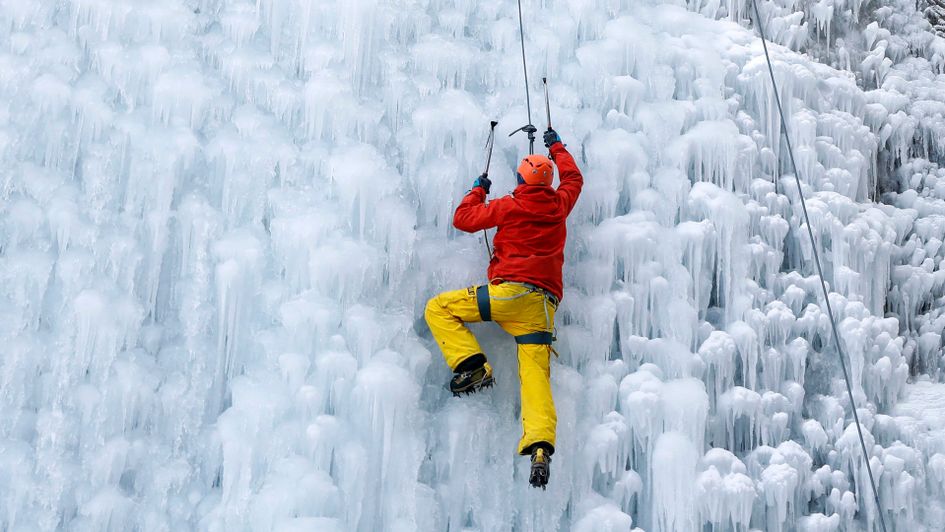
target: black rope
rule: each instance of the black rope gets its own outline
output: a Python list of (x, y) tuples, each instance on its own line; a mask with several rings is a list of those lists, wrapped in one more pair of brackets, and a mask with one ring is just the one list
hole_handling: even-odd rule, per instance
[(788, 152), (794, 175), (811, 245), (818, 274), (828, 314), (831, 324), (832, 334), (840, 362), (863, 455), (881, 524), (884, 532), (887, 530), (877, 488), (869, 460), (869, 453), (866, 447), (861, 426), (859, 420), (851, 384), (834, 316), (830, 302), (818, 251), (812, 230), (797, 166), (795, 160), (786, 121), (774, 75), (772, 66), (766, 43), (766, 38), (760, 14), (757, 5), (757, 0), (752, 0), (755, 16), (761, 39), (777, 106), (781, 121), (781, 127), (787, 146)]

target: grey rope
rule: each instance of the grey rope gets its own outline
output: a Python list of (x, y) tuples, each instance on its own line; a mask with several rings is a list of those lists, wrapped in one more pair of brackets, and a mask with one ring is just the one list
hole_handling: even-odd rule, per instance
[(883, 531), (887, 531), (884, 516), (869, 459), (869, 453), (866, 447), (861, 426), (859, 420), (849, 375), (826, 285), (818, 251), (812, 230), (797, 166), (795, 160), (787, 125), (773, 71), (772, 65), (766, 43), (766, 38), (761, 17), (757, 5), (757, 0), (752, 0), (754, 12), (762, 43), (777, 106), (781, 121), (781, 128), (788, 148), (788, 152), (794, 175), (812, 249), (819, 279), (831, 325), (833, 339), (836, 346), (844, 378), (853, 416), (872, 490)]
[(524, 39), (524, 32), (522, 18), (522, 11), (521, 0), (518, 0), (518, 9), (520, 28), (520, 35), (523, 64), (523, 68), (526, 91), (526, 98), (528, 118), (528, 124), (532, 124), (531, 118), (530, 99), (527, 72)]

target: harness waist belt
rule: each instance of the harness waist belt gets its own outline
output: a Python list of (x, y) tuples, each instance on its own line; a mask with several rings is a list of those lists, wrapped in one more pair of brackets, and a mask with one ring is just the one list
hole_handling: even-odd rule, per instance
[(515, 284), (523, 286), (533, 291), (540, 293), (545, 297), (557, 308), (559, 304), (559, 298), (549, 291), (541, 287), (528, 282), (512, 281), (506, 281), (502, 280), (500, 284), (504, 283)]

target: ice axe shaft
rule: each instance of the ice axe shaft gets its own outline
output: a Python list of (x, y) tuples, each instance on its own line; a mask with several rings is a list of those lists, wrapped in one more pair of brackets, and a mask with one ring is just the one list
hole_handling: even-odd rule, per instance
[(543, 77), (542, 79), (544, 90), (545, 101), (546, 107), (547, 127), (548, 131), (552, 129), (552, 125), (550, 111), (549, 94), (548, 89), (547, 78)]
[(484, 174), (488, 175), (489, 170), (493, 151), (495, 136), (495, 128), (498, 123), (497, 121), (490, 121), (490, 133), (488, 139), (487, 159)]
[[(484, 175), (488, 176), (495, 139), (495, 128), (498, 123), (497, 121), (490, 121), (490, 131), (487, 143), (487, 158)], [(483, 228), (483, 236), (485, 245), (487, 249), (488, 256), (491, 262), (493, 257), (493, 253), (490, 245), (487, 231)]]

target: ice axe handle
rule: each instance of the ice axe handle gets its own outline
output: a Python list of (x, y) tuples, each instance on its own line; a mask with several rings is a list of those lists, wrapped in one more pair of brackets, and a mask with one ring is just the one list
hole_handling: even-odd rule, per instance
[(545, 99), (546, 107), (547, 127), (548, 131), (552, 129), (552, 125), (551, 121), (550, 110), (549, 95), (548, 91), (547, 78), (543, 77), (542, 79), (544, 90)]

